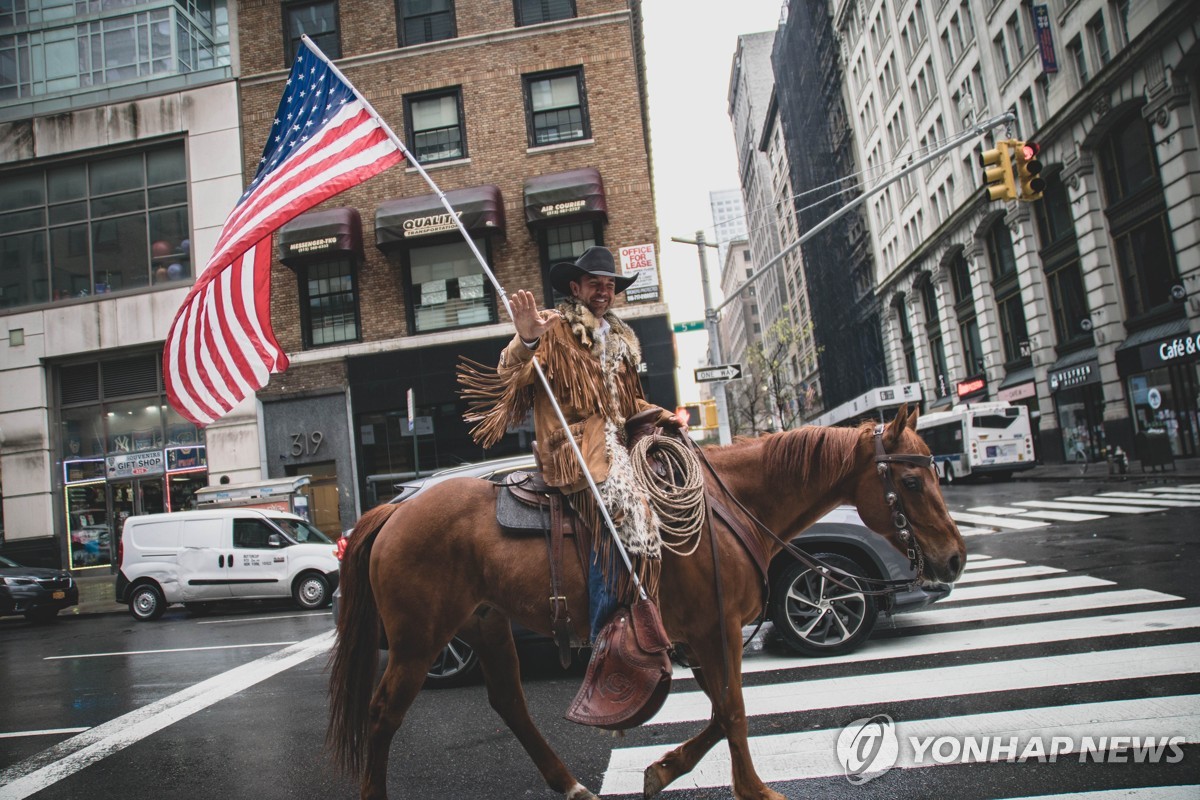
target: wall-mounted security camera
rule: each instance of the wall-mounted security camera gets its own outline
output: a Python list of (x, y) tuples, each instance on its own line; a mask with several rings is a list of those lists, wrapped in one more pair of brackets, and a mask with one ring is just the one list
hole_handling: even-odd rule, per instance
[(1085, 332), (1090, 332), (1094, 326), (1089, 318), (1083, 318), (1079, 323), (1080, 328)]
[(1186, 299), (1187, 295), (1186, 291), (1181, 284), (1176, 284), (1171, 286), (1169, 291), (1171, 299), (1175, 302), (1182, 302)]

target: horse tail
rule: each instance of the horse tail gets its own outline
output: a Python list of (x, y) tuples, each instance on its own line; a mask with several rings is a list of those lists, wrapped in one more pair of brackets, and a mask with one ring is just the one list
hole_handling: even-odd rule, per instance
[(400, 505), (383, 504), (365, 513), (355, 525), (343, 556), (340, 571), (340, 603), (338, 611), (336, 643), (331, 656), (329, 693), (330, 697), (330, 719), (325, 739), (336, 763), (350, 775), (360, 774), (369, 720), (369, 703), (374, 687), (379, 655), (380, 620), (377, 605), (371, 588), (369, 571), (372, 546), (380, 530)]

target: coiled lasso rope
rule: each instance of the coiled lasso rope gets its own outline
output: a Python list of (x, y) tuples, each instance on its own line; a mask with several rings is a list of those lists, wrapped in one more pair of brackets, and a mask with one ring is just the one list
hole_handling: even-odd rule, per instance
[[(682, 442), (671, 437), (650, 434), (637, 440), (630, 453), (634, 473), (640, 486), (647, 492), (648, 498), (660, 521), (659, 529), (663, 547), (679, 556), (690, 556), (699, 545), (705, 514), (703, 474), (698, 461)], [(659, 475), (652, 466), (651, 457), (666, 467), (666, 477)], [(672, 478), (676, 475), (682, 479), (678, 486)]]

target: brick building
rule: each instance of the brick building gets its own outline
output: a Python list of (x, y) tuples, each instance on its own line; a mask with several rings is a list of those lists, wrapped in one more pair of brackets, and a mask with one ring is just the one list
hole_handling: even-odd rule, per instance
[[(675, 403), (674, 351), (654, 258), (658, 248), (646, 128), (646, 98), (639, 3), (617, 0), (535, 3), (477, 3), (412, 4), (343, 0), (305, 3), (240, 2), (238, 8), (244, 170), (253, 175), (301, 32), (309, 34), (400, 136), (445, 194), (506, 292), (531, 289), (548, 305), (555, 301), (546, 278), (551, 263), (573, 259), (592, 243), (606, 246), (622, 257), (623, 269), (641, 266), (645, 272), (619, 311), (642, 338), (646, 393), (665, 407)], [(514, 432), (486, 455), (469, 438), (453, 372), (460, 356), (492, 364), (513, 333), (502, 304), (429, 186), (407, 163), (382, 174), (294, 220), (275, 238), (279, 257), (273, 271), (272, 308), (274, 331), (293, 364), (259, 393), (267, 477), (312, 473), (317, 517), (323, 527), (348, 526), (360, 510), (390, 496), (395, 480), (463, 461), (529, 450), (531, 429)], [(416, 443), (409, 429), (411, 391)]]

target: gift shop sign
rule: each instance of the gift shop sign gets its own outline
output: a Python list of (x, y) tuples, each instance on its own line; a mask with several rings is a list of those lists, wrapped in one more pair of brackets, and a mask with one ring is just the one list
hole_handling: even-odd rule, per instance
[(622, 274), (637, 277), (625, 292), (627, 300), (631, 302), (642, 301), (655, 301), (659, 299), (658, 276), (654, 244), (645, 244), (619, 248)]
[(108, 456), (106, 460), (107, 476), (109, 480), (124, 478), (164, 474), (166, 463), (163, 450), (152, 451)]

